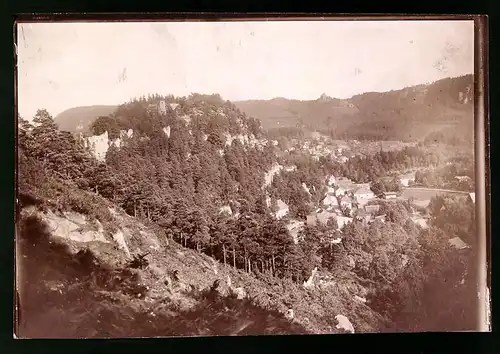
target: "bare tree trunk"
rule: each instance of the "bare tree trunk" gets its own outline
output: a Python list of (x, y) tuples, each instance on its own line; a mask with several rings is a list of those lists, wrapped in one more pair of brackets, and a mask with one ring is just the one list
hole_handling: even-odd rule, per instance
[(134, 217), (137, 217), (137, 210), (136, 203), (134, 200)]
[(226, 267), (226, 253), (225, 244), (223, 244), (223, 254), (224, 264)]
[(273, 252), (272, 257), (272, 275), (275, 276), (276, 272), (275, 260), (275, 256)]
[(236, 268), (236, 258), (235, 253), (235, 249), (233, 246), (233, 266), (235, 270)]
[(248, 260), (246, 247), (244, 247), (244, 266), (245, 272), (248, 272)]

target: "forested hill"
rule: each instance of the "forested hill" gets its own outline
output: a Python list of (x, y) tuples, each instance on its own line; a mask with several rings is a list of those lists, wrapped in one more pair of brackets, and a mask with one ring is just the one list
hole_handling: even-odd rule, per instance
[[(200, 213), (214, 213), (218, 207), (243, 199), (254, 205), (259, 198), (263, 198), (262, 183), (264, 174), (275, 159), (275, 148), (264, 138), (258, 121), (241, 113), (231, 103), (223, 101), (218, 95), (197, 95), (181, 98), (154, 96), (140, 98), (119, 106), (112, 115), (100, 117), (90, 126), (93, 136), (84, 140), (97, 157), (105, 157), (106, 167), (116, 180), (116, 186), (109, 182), (104, 186), (94, 186), (103, 196), (111, 198), (133, 215), (143, 215), (156, 221), (167, 218), (167, 209), (171, 210), (181, 202), (186, 203)], [(166, 101), (165, 108), (160, 107), (160, 101)]]
[(118, 106), (114, 105), (94, 105), (92, 106), (74, 107), (66, 110), (55, 116), (54, 120), (58, 125), (61, 130), (73, 132), (88, 132), (93, 121), (102, 116), (106, 116), (114, 112)]
[(411, 140), (424, 138), (431, 133), (440, 132), (446, 135), (454, 134), (470, 140), (473, 129), (473, 75), (467, 75), (459, 77), (443, 79), (430, 84), (421, 85), (385, 92), (370, 92), (354, 96), (349, 99), (336, 99), (323, 95), (317, 100), (307, 101), (291, 100), (280, 98), (269, 100), (252, 100), (235, 102), (236, 106), (249, 115), (259, 118), (264, 129), (271, 129), (296, 127), (327, 132), (337, 137), (345, 136), (360, 139), (366, 138), (384, 140)]

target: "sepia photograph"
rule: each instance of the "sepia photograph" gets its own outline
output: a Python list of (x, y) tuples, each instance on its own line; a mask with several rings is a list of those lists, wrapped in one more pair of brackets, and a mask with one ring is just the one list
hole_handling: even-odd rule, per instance
[(17, 164), (14, 332), (15, 338), (112, 338), (490, 331), (486, 176), (489, 166), (485, 165), (485, 105), (484, 30), (477, 18), (414, 18), (251, 18), (123, 20), (18, 20), (15, 27)]

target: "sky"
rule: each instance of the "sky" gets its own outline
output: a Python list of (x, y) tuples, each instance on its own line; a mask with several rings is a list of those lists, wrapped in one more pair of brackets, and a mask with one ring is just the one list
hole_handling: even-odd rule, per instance
[(18, 110), (23, 119), (31, 119), (37, 109), (45, 108), (54, 116), (65, 110), (76, 106), (118, 104), (148, 93), (183, 96), (193, 93), (218, 93), (227, 100), (268, 99), (279, 97), (308, 100), (316, 99), (323, 93), (335, 98), (348, 98), (363, 92), (382, 92), (456, 76), (473, 73), (474, 21), (252, 21), (248, 22), (182, 22), (26, 23), (18, 25)]

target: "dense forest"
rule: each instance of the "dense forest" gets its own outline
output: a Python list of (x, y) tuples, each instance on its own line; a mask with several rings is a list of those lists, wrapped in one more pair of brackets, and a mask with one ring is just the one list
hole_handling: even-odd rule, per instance
[[(103, 162), (97, 161), (86, 147), (83, 140), (59, 129), (47, 111), (39, 110), (31, 122), (19, 118), (18, 186), (21, 199), (36, 200), (40, 207), (63, 211), (72, 210), (94, 217), (109, 227), (109, 209), (96, 209), (91, 195), (100, 195), (124, 210), (130, 215), (154, 224), (162, 237), (211, 256), (223, 263), (251, 274), (287, 279), (299, 283), (307, 280), (314, 268), (333, 273), (343, 272), (365, 284), (369, 290), (369, 306), (387, 318), (387, 327), (398, 331), (472, 329), (474, 321), (475, 272), (470, 269), (474, 258), (474, 248), (458, 251), (449, 247), (448, 239), (458, 236), (474, 245), (474, 207), (456, 198), (437, 198), (431, 202), (432, 224), (426, 231), (411, 223), (409, 205), (397, 202), (385, 206), (386, 223), (376, 222), (369, 225), (355, 221), (334, 232), (331, 225), (306, 226), (299, 234), (299, 241), (295, 244), (286, 227), (286, 218), (278, 221), (270, 213), (277, 198), (290, 204), (291, 214), (304, 218), (321, 196), (326, 174), (344, 175), (358, 182), (368, 182), (393, 170), (423, 165), (439, 165), (439, 156), (414, 148), (393, 152), (380, 152), (373, 156), (353, 159), (342, 165), (323, 159), (315, 161), (300, 154), (279, 162), (296, 164), (297, 172), (279, 174), (268, 189), (262, 187), (264, 174), (276, 160), (277, 147), (269, 142), (258, 121), (241, 112), (230, 102), (225, 102), (217, 95), (193, 95), (182, 98), (154, 96), (138, 98), (119, 106), (113, 114), (99, 118), (91, 127), (94, 135), (108, 131), (110, 139), (123, 138), (120, 148), (111, 145)], [(147, 108), (161, 100), (178, 105), (163, 114)], [(227, 142), (228, 136), (246, 135), (267, 143), (253, 146), (237, 139)], [(302, 187), (302, 182), (315, 189), (309, 196)], [(133, 137), (124, 137), (120, 131), (133, 129)], [(268, 207), (265, 194), (270, 193), (273, 203)], [(220, 212), (222, 206), (230, 206), (231, 213)], [(86, 194), (67, 192), (72, 190), (91, 192)], [(339, 245), (331, 242), (338, 238), (343, 239)], [(162, 129), (169, 126), (169, 135)]]
[(415, 183), (423, 186), (430, 187), (446, 188), (459, 190), (473, 192), (475, 188), (475, 178), (474, 165), (471, 156), (456, 156), (446, 163), (448, 164), (434, 169), (423, 169), (416, 172), (415, 179)]

